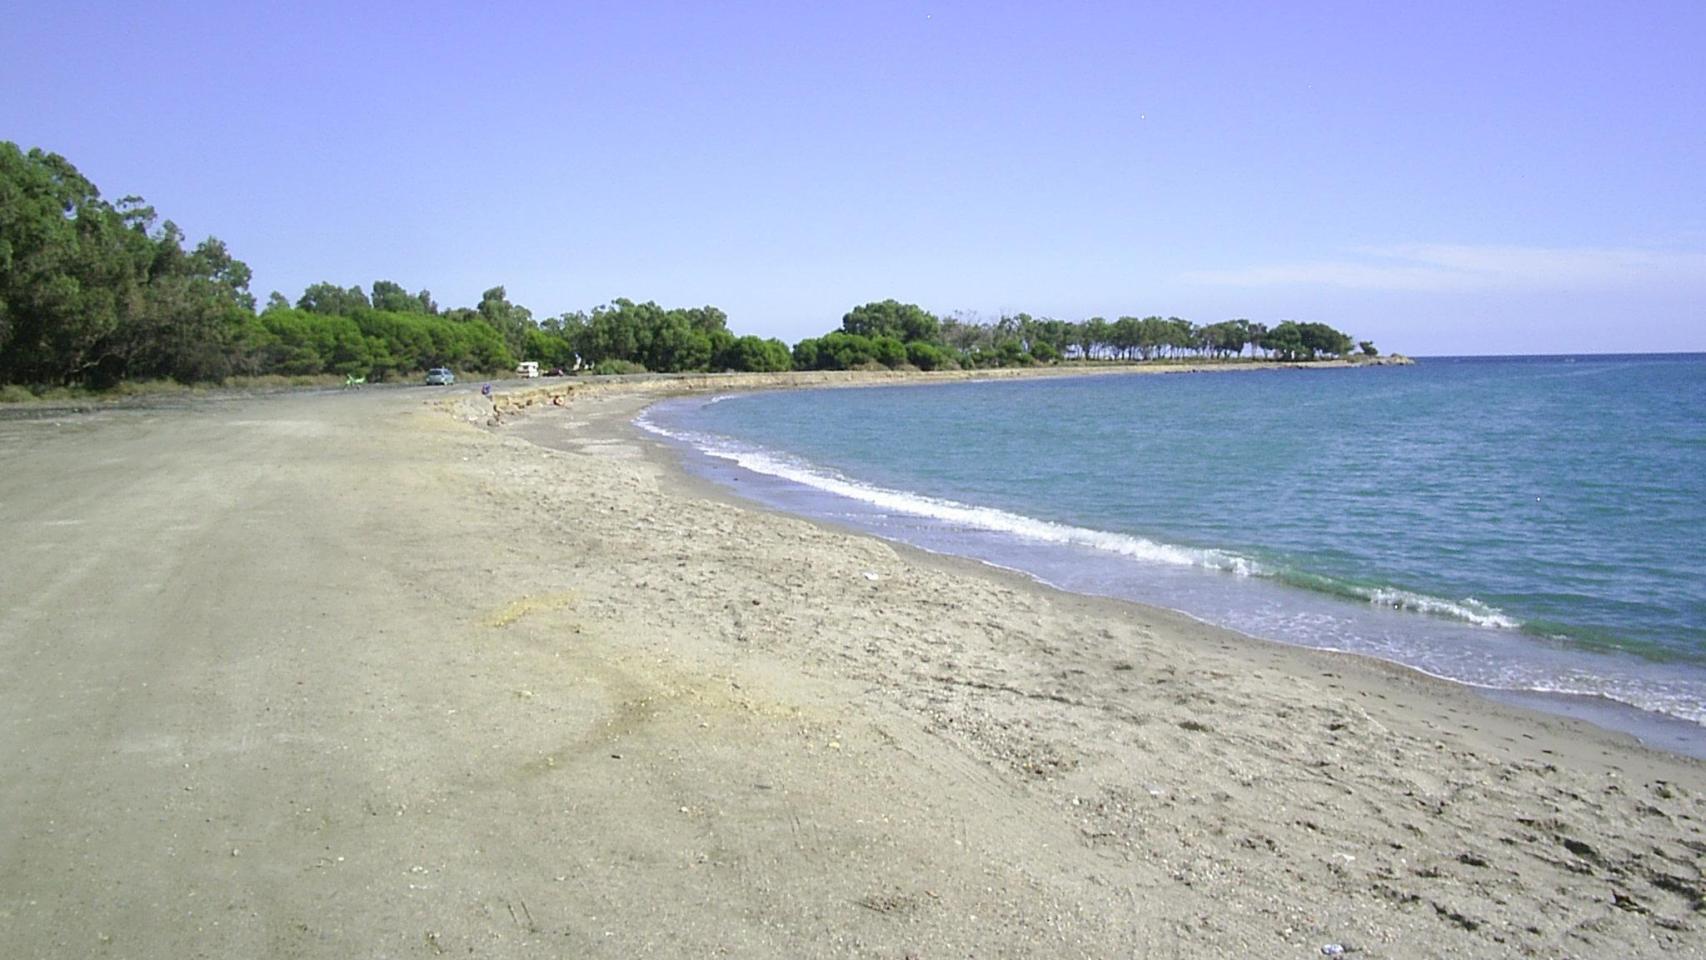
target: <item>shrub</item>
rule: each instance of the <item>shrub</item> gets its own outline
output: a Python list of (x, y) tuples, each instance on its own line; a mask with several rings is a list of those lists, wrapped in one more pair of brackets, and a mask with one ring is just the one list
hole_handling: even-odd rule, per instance
[(907, 360), (914, 366), (925, 371), (941, 369), (949, 359), (945, 353), (937, 346), (923, 341), (914, 341), (905, 345)]
[(794, 347), (792, 353), (793, 368), (797, 370), (810, 370), (817, 369), (820, 357), (820, 345), (817, 338), (807, 338), (798, 342)]
[(1028, 366), (1034, 363), (1032, 356), (1026, 352), (1022, 343), (1016, 338), (1002, 339), (996, 346), (995, 353), (998, 366)]
[(118, 397), (150, 397), (183, 395), (192, 392), (192, 388), (178, 381), (161, 379), (163, 380), (144, 380), (126, 381), (116, 384), (109, 390), (105, 392), (107, 396)]
[(906, 346), (897, 338), (886, 336), (871, 338), (871, 355), (874, 360), (883, 365), (892, 369), (907, 363), (908, 353)]
[(647, 368), (640, 364), (625, 360), (615, 359), (600, 360), (592, 369), (593, 375), (608, 375), (641, 374), (648, 372)]
[(871, 339), (864, 336), (832, 331), (818, 340), (817, 369), (858, 369), (874, 361), (874, 349)]
[(749, 372), (776, 372), (790, 370), (794, 363), (786, 345), (779, 340), (771, 339), (767, 340), (751, 335), (737, 338), (730, 336), (723, 349), (713, 356), (713, 368)]

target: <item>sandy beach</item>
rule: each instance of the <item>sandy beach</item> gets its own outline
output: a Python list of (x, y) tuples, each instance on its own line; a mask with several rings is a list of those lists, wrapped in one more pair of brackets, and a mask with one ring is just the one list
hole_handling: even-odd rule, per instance
[(1706, 767), (1581, 723), (1492, 703), (1464, 689), (1376, 662), (1261, 643), (1157, 609), (1060, 593), (1017, 576), (753, 508), (688, 476), (629, 421), (656, 397), (694, 384), (511, 384), (492, 405), (468, 387), (279, 396), (0, 423), (0, 720), (0, 952), (15, 957), (681, 956), (800, 957), (1316, 957), (1706, 956)]

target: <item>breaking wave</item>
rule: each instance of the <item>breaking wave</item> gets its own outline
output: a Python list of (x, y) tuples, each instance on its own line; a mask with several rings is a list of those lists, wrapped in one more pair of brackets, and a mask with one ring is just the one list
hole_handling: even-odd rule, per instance
[[(1455, 601), (1389, 586), (1363, 585), (1274, 565), (1229, 551), (1168, 544), (1138, 536), (1063, 524), (1002, 510), (873, 485), (826, 470), (799, 459), (717, 435), (668, 429), (649, 418), (649, 411), (636, 418), (635, 424), (652, 433), (688, 444), (708, 456), (729, 462), (753, 473), (768, 476), (875, 507), (890, 514), (917, 517), (959, 529), (990, 532), (1048, 544), (1077, 546), (1145, 562), (1218, 571), (1240, 576), (1269, 578), (1294, 586), (1376, 606), (1417, 613), (1490, 628), (1517, 630), (1522, 623), (1493, 607), (1470, 598)], [(714, 403), (727, 397), (719, 396), (707, 402)]]

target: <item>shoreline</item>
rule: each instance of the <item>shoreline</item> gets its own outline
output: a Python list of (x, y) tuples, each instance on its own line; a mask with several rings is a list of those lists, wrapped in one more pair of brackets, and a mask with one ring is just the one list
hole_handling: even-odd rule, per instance
[[(1080, 604), (1102, 616), (1126, 617), (1136, 610), (1141, 617), (1171, 621), (1172, 628), (1211, 635), (1221, 641), (1231, 640), (1246, 654), (1271, 653), (1262, 659), (1279, 663), (1292, 654), (1307, 661), (1317, 657), (1340, 663), (1348, 660), (1372, 675), (1405, 680), (1407, 685), (1441, 688), (1441, 692), (1496, 711), (1505, 711), (1547, 727), (1561, 725), (1597, 740), (1601, 748), (1630, 749), (1664, 760), (1696, 766), (1706, 774), (1706, 759), (1649, 745), (1628, 733), (1602, 726), (1567, 712), (1554, 712), (1510, 701), (1553, 697), (1575, 701), (1590, 699), (1581, 695), (1483, 688), (1370, 654), (1293, 644), (1258, 637), (1218, 625), (1173, 608), (1118, 597), (1074, 591), (1047, 582), (1023, 570), (957, 554), (935, 551), (814, 517), (781, 510), (747, 498), (728, 487), (688, 471), (670, 441), (642, 430), (632, 422), (648, 407), (680, 393), (650, 397), (631, 405), (623, 402), (639, 398), (615, 390), (595, 401), (620, 406), (619, 412), (599, 411), (594, 429), (604, 442), (634, 441), (640, 445), (644, 459), (658, 472), (661, 483), (685, 496), (717, 502), (736, 509), (808, 524), (836, 536), (879, 542), (915, 562), (960, 575), (995, 579), (1012, 588), (1038, 592), (1061, 602)], [(529, 428), (524, 424), (505, 424), (530, 443), (565, 453), (548, 431)], [(743, 388), (748, 389), (813, 389), (829, 385), (811, 384)], [(537, 411), (547, 416), (566, 413), (560, 408)], [(1629, 705), (1606, 701), (1616, 709), (1640, 710)], [(860, 381), (840, 386), (893, 385)], [(1512, 694), (1509, 702), (1500, 700), (1495, 693)]]
[[(1320, 646), (1298, 641), (1253, 635), (1172, 606), (1153, 597), (1117, 597), (1065, 587), (1022, 567), (1009, 567), (975, 556), (945, 553), (999, 570), (1016, 572), (1049, 589), (1080, 595), (1103, 597), (1168, 611), (1260, 642), (1313, 651), (1361, 657), (1414, 672), (1435, 681), (1451, 684), (1492, 702), (1586, 722), (1605, 734), (1630, 738), (1644, 748), (1697, 761), (1706, 761), (1706, 728), (1684, 718), (1655, 711), (1602, 694), (1511, 688), (1473, 682), (1374, 653)], [(646, 406), (685, 394), (709, 392), (735, 393), (761, 389), (821, 389), (831, 386), (856, 386), (911, 385), (857, 381), (843, 384), (766, 384), (755, 386), (733, 383), (704, 387), (697, 385), (650, 400)], [(809, 512), (793, 512), (787, 505), (745, 497), (718, 480), (698, 477), (710, 488), (732, 494), (736, 501), (751, 508), (813, 519)], [(692, 446), (636, 426), (634, 431), (672, 451), (675, 469), (689, 471), (685, 458), (701, 458)], [(938, 555), (938, 551), (888, 536), (854, 522), (830, 523), (833, 528), (863, 536), (871, 536), (930, 555)], [(745, 471), (721, 465), (732, 472), (722, 480), (739, 480)], [(954, 378), (921, 385), (957, 382), (966, 378)], [(645, 411), (638, 410), (632, 420), (639, 420)], [(1163, 372), (1139, 368), (1130, 372)], [(619, 389), (604, 396), (622, 395)]]
[[(1076, 591), (1050, 582), (1021, 568), (1006, 566), (971, 556), (935, 550), (805, 514), (791, 512), (745, 497), (731, 488), (688, 470), (672, 440), (648, 433), (632, 422), (660, 398), (637, 407), (624, 423), (632, 437), (646, 445), (647, 457), (665, 474), (666, 480), (693, 496), (718, 500), (739, 508), (800, 520), (846, 536), (871, 538), (887, 544), (915, 561), (974, 576), (996, 577), (1024, 587), (1095, 604), (1100, 614), (1123, 617), (1136, 610), (1149, 617), (1171, 617), (1202, 631), (1223, 633), (1253, 648), (1276, 647), (1315, 656), (1353, 660), (1378, 673), (1394, 672), (1420, 684), (1436, 684), (1481, 698), (1490, 706), (1500, 706), (1537, 717), (1578, 723), (1614, 744), (1705, 766), (1706, 756), (1655, 746), (1626, 731), (1594, 722), (1590, 717), (1603, 712), (1632, 712), (1657, 717), (1665, 723), (1705, 730), (1680, 718), (1659, 715), (1610, 699), (1586, 695), (1483, 687), (1372, 654), (1296, 644), (1252, 635), (1164, 605), (1103, 594)], [(1547, 699), (1580, 705), (1578, 709), (1548, 709), (1531, 704)]]
[[(1139, 596), (1077, 588), (1058, 581), (1017, 559), (1000, 562), (972, 550), (937, 549), (867, 525), (852, 514), (834, 511), (823, 519), (802, 504), (787, 504), (774, 486), (802, 489), (796, 481), (774, 477), (714, 459), (685, 440), (636, 425), (637, 431), (675, 458), (673, 466), (750, 508), (802, 518), (857, 536), (870, 536), (926, 556), (963, 559), (976, 567), (1021, 576), (1043, 588), (1077, 596), (1099, 598), (1179, 615), (1210, 628), (1224, 630), (1251, 641), (1326, 654), (1355, 657), (1412, 672), (1419, 676), (1466, 690), (1491, 702), (1585, 722), (1604, 734), (1629, 738), (1645, 749), (1706, 763), (1706, 726), (1676, 715), (1650, 710), (1605, 694), (1501, 686), (1477, 682), (1377, 653), (1265, 636), (1216, 621), (1209, 615), (1172, 605), (1164, 595)], [(740, 487), (754, 488), (741, 480), (756, 480), (770, 491), (763, 496), (742, 493)], [(1383, 614), (1407, 618), (1426, 618), (1426, 614), (1376, 609)], [(1270, 591), (1292, 592), (1298, 587), (1263, 584)], [(1611, 669), (1610, 658), (1633, 657), (1622, 653), (1603, 653)]]
[[(1180, 857), (1202, 839), (1198, 805), (1233, 805), (1212, 818), (1216, 834), (1255, 831), (1289, 854), (1337, 831), (1326, 823), (1338, 817), (1361, 841), (1331, 840), (1307, 870), (1291, 860), (1279, 873), (1350, 898), (1378, 924), (1415, 916), (1414, 904), (1461, 932), (1484, 935), (1494, 925), (1486, 911), (1519, 915), (1588, 911), (1606, 919), (1626, 909), (1576, 883), (1646, 847), (1697, 860), (1689, 844), (1706, 851), (1706, 765), (1585, 721), (1492, 700), (1464, 685), (1369, 656), (1308, 649), (1247, 637), (1162, 608), (1057, 590), (1023, 573), (891, 542), (822, 522), (772, 511), (687, 471), (662, 440), (641, 435), (630, 420), (656, 397), (634, 394), (593, 399), (520, 422), (516, 435), (571, 457), (618, 448), (632, 451), (656, 478), (659, 511), (692, 513), (691, 502), (734, 512), (741, 527), (812, 530), (842, 551), (893, 556), (899, 569), (869, 569), (871, 591), (900, 579), (910, 585), (898, 616), (930, 619), (956, 603), (929, 599), (995, 593), (995, 603), (974, 603), (993, 662), (972, 671), (956, 656), (940, 669), (872, 672), (836, 656), (830, 677), (863, 676), (869, 695), (929, 715), (934, 689), (968, 691), (967, 718), (934, 729), (998, 765), (1017, 728), (1034, 746), (1021, 750), (1018, 771), (1075, 808), (1099, 793), (1098, 810), (1136, 802), (1120, 783), (1205, 766), (1185, 784), (1143, 786), (1155, 798), (1188, 793), (1192, 804), (1159, 816), (1196, 840), (1174, 850)], [(1257, 785), (1290, 779), (1305, 770), (1322, 772), (1331, 795), (1360, 800), (1300, 818), (1289, 800), (1269, 796)], [(1603, 805), (1639, 783), (1649, 800), (1655, 791), (1693, 798), (1663, 814), (1670, 841), (1648, 834), (1657, 822)], [(835, 598), (863, 592), (857, 580), (822, 582), (812, 571), (824, 554), (810, 550), (801, 584)], [(864, 616), (845, 621), (820, 619), (814, 649), (839, 637), (857, 644)], [(1358, 893), (1337, 868), (1371, 858), (1372, 879)], [(1111, 669), (1115, 678), (1148, 674), (1152, 687), (1076, 679)], [(1412, 884), (1441, 878), (1461, 901), (1415, 893)], [(1227, 852), (1221, 868), (1253, 883), (1244, 854)], [(1678, 923), (1706, 908), (1706, 899), (1692, 892), (1679, 902)], [(1496, 849), (1523, 859), (1486, 876), (1476, 864), (1494, 862)], [(1586, 899), (1570, 908), (1539, 887), (1546, 882)], [(1494, 943), (1523, 942), (1529, 928), (1516, 924), (1497, 933)], [(1111, 832), (1152, 837), (1144, 815)], [(1455, 823), (1444, 846), (1428, 821), (1437, 816)], [(1196, 735), (1237, 745), (1203, 746), (1189, 741)], [(1683, 887), (1706, 896), (1706, 885), (1691, 878)], [(1153, 726), (1169, 705), (1185, 711)], [(742, 593), (742, 579), (733, 573), (728, 588)], [(1123, 748), (1090, 744), (1130, 738)], [(1548, 844), (1563, 844), (1564, 857), (1547, 853)], [(1382, 953), (1417, 955), (1389, 944)], [(1209, 705), (1205, 719), (1189, 705)]]
[(1402, 357), (1377, 361), (1268, 361), (1168, 363), (1162, 364), (1114, 363), (1093, 367), (1043, 366), (941, 371), (891, 370), (799, 371), (768, 373), (698, 373), (601, 376), (593, 379), (563, 378), (538, 383), (528, 380), (503, 380), (486, 399), (463, 388), (439, 405), (464, 420), (493, 424), (537, 406), (559, 406), (575, 400), (606, 396), (649, 395), (658, 399), (705, 392), (927, 385), (990, 380), (1280, 371), (1326, 371), (1414, 365), (1414, 360)]

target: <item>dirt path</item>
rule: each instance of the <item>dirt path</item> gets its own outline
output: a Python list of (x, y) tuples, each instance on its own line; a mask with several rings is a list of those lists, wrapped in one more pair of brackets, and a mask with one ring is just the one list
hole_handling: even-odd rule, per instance
[(470, 701), (465, 683), (422, 683), (426, 674), (460, 668), (450, 638), (461, 615), (444, 598), (421, 593), (410, 572), (457, 561), (441, 505), (413, 518), (410, 499), (442, 487), (442, 466), (390, 433), (363, 430), (375, 404), (397, 405), (392, 397), (312, 397), (6, 426), (8, 466), (0, 480), (0, 535), (9, 546), (0, 566), (6, 597), (0, 620), (0, 753), (3, 757), (0, 906), (12, 956), (278, 956), (289, 944), (333, 954), (340, 939), (362, 931), (430, 925), (396, 873), (398, 863), (428, 866), (453, 825), (410, 803), (476, 759), (453, 709)]

